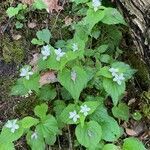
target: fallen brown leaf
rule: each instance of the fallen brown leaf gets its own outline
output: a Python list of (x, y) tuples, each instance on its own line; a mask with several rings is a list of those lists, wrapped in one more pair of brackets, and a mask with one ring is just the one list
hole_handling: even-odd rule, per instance
[(52, 13), (53, 9), (54, 10), (58, 12), (59, 10), (63, 10), (63, 7), (58, 5), (58, 0), (43, 0), (44, 4), (45, 3), (47, 7), (47, 11), (48, 13)]
[(32, 5), (34, 1), (35, 0), (22, 0), (20, 1), (24, 4)]
[(33, 59), (31, 60), (29, 64), (32, 66), (36, 66), (40, 55), (39, 53), (35, 53), (34, 55), (33, 53)]
[(33, 67), (32, 70), (34, 72), (36, 72), (38, 68), (37, 64), (39, 59), (40, 55), (39, 53), (35, 53), (34, 55), (33, 53), (33, 58), (30, 62), (29, 64)]
[(136, 136), (138, 134), (132, 129), (127, 128), (125, 129), (127, 134), (131, 136)]
[(65, 20), (65, 25), (68, 26), (72, 24), (72, 18), (71, 18), (67, 16), (66, 18), (65, 16), (64, 22)]
[(28, 27), (32, 29), (36, 27), (38, 25), (34, 22), (30, 22), (29, 24), (28, 22)]
[(128, 105), (131, 105), (137, 101), (135, 100), (137, 99), (133, 98), (129, 100)]
[(57, 82), (57, 79), (54, 71), (50, 71), (43, 73), (40, 78), (39, 82), (40, 84), (40, 86), (42, 86), (46, 84), (53, 83)]
[(16, 35), (14, 35), (12, 36), (14, 40), (19, 40), (22, 36), (18, 34)]

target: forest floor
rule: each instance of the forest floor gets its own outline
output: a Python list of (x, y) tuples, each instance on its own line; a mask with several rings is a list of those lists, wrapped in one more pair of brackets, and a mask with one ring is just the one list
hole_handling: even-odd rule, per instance
[[(11, 88), (14, 84), (19, 74), (19, 70), (22, 65), (28, 63), (33, 59), (33, 55), (39, 51), (37, 47), (31, 45), (31, 41), (35, 34), (37, 30), (48, 26), (53, 28), (52, 34), (56, 36), (54, 40), (65, 38), (67, 39), (71, 34), (61, 27), (65, 24), (65, 21), (69, 14), (69, 7), (67, 3), (65, 3), (65, 12), (63, 9), (62, 13), (54, 13), (50, 15), (38, 12), (32, 13), (26, 15), (26, 20), (24, 23), (26, 29), (15, 29), (14, 22), (7, 18), (6, 11), (10, 5), (9, 1), (4, 1), (0, 3), (0, 129), (7, 120), (15, 118), (21, 118), (27, 115), (32, 114), (32, 110), (37, 104), (36, 98), (33, 96), (29, 98), (23, 98), (10, 95)], [(126, 137), (131, 136), (138, 137), (147, 147), (150, 147), (150, 92), (147, 87), (145, 80), (147, 80), (146, 76), (144, 82), (140, 74), (137, 73), (134, 80), (128, 84), (126, 94), (124, 101), (130, 106), (130, 110), (131, 114), (136, 111), (142, 113), (142, 119), (138, 121), (131, 119), (127, 122), (120, 122), (121, 126), (123, 126), (126, 130)], [(126, 51), (129, 47), (134, 49), (131, 36), (131, 43), (127, 36), (131, 35), (125, 33), (121, 45)], [(128, 51), (121, 57), (132, 66), (134, 67), (136, 66), (128, 56), (132, 53)], [(26, 150), (24, 143), (22, 138), (16, 145), (18, 150)], [(67, 136), (66, 138), (60, 137), (60, 141), (63, 149), (68, 145)], [(30, 24), (28, 23), (33, 23), (34, 27), (29, 28)], [(46, 20), (43, 20), (43, 15), (45, 15)]]

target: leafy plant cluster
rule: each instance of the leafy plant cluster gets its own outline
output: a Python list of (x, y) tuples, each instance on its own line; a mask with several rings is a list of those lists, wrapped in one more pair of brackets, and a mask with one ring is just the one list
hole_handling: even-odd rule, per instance
[[(31, 148), (33, 150), (44, 150), (47, 145), (52, 145), (56, 142), (57, 136), (62, 134), (62, 131), (66, 126), (75, 125), (75, 136), (77, 140), (76, 146), (81, 145), (90, 150), (117, 150), (121, 149), (126, 150), (146, 150), (142, 143), (135, 138), (130, 137), (125, 139), (123, 145), (115, 145), (115, 143), (123, 134), (123, 129), (115, 119), (128, 121), (129, 117), (129, 109), (127, 105), (121, 101), (124, 95), (126, 87), (126, 82), (132, 77), (135, 72), (128, 64), (117, 60), (117, 59), (121, 52), (119, 48), (119, 42), (122, 36), (118, 24), (126, 25), (126, 24), (121, 14), (114, 8), (102, 6), (101, 1), (77, 0), (72, 0), (72, 4), (81, 16), (79, 21), (72, 24), (71, 27), (73, 34), (73, 38), (66, 40), (59, 40), (53, 45), (51, 45), (52, 36), (48, 28), (44, 29), (37, 32), (31, 43), (38, 46), (41, 50), (41, 53), (35, 66), (25, 65), (20, 71), (20, 77), (17, 81), (16, 85), (12, 88), (11, 94), (28, 97), (32, 94), (36, 94), (37, 98), (43, 101), (41, 105), (36, 106), (34, 110), (35, 117), (28, 116), (20, 120), (16, 119), (7, 121), (7, 122), (3, 127), (0, 136), (0, 149), (5, 150), (15, 150), (13, 142), (25, 135), (27, 143)], [(21, 4), (20, 4), (16, 7), (12, 7), (8, 8), (7, 13), (9, 17), (18, 16), (20, 11), (27, 7)], [(46, 79), (46, 84), (40, 84), (40, 80), (42, 73), (53, 72), (53, 79), (51, 76)], [(34, 7), (37, 9), (46, 9), (46, 6), (39, 0), (34, 3)], [(112, 99), (113, 106), (111, 110), (106, 108), (105, 103), (111, 99)], [(48, 111), (48, 102), (52, 105), (51, 111)]]

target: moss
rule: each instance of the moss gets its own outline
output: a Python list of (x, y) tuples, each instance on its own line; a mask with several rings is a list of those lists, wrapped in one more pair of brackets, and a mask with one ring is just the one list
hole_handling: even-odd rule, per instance
[(16, 78), (13, 76), (5, 77), (7, 76), (0, 78), (0, 101), (5, 104), (2, 108), (1, 106), (0, 112), (1, 114), (5, 114), (5, 117), (7, 117), (2, 119), (7, 120), (9, 118), (14, 118), (18, 117), (21, 118), (31, 114), (33, 114), (33, 110), (35, 106), (39, 104), (39, 101), (36, 100), (36, 96), (33, 95), (27, 98), (25, 98), (18, 96), (11, 96), (10, 93), (12, 87), (16, 82)]
[(5, 38), (6, 39), (2, 40), (2, 54), (3, 58), (6, 63), (13, 62), (15, 62), (17, 64), (21, 63), (23, 61), (24, 57), (24, 51), (22, 45), (22, 41), (16, 41), (10, 42), (9, 39)]
[(145, 91), (143, 92), (141, 98), (142, 98), (141, 109), (145, 117), (148, 117), (146, 118), (150, 119), (150, 106), (149, 108), (150, 104), (150, 88), (147, 92)]
[(12, 96), (10, 93), (11, 89), (14, 84), (16, 84), (16, 77), (12, 76), (4, 76), (0, 78), (0, 101), (8, 104), (9, 109), (5, 108), (5, 107), (0, 110), (0, 113), (3, 114), (5, 113), (8, 119), (9, 118), (14, 116), (14, 117), (18, 116), (19, 117), (23, 117), (28, 115), (32, 113), (34, 108), (38, 103), (35, 96), (34, 95), (30, 97), (26, 98), (25, 98), (18, 96)]
[(18, 116), (24, 117), (31, 114), (33, 115), (33, 111), (35, 107), (36, 106), (41, 103), (38, 102), (40, 101), (37, 101), (35, 96), (33, 96), (35, 95), (31, 96), (27, 98), (22, 98), (20, 97), (21, 100), (17, 104), (15, 108), (15, 113), (18, 114), (20, 115)]
[(148, 117), (146, 118), (150, 119), (150, 108), (148, 104), (144, 104), (142, 107), (142, 111), (145, 117)]
[(10, 93), (11, 86), (14, 84), (15, 81), (16, 80), (11, 77), (1, 77), (0, 80), (0, 86), (1, 84), (0, 89), (1, 93), (0, 91), (1, 99), (3, 101), (7, 101), (11, 100)]
[(148, 90), (148, 89), (150, 86), (150, 73), (149, 66), (146, 65), (139, 55), (134, 53), (130, 51), (130, 52), (127, 53), (127, 56), (130, 63), (133, 67), (135, 69), (137, 69), (137, 73), (136, 74), (138, 81), (140, 84), (141, 86), (142, 84), (142, 88)]

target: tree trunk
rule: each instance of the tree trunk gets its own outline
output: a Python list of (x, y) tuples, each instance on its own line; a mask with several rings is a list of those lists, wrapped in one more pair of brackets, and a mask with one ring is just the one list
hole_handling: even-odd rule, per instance
[(131, 34), (133, 38), (133, 41), (136, 47), (137, 51), (140, 55), (149, 68), (150, 70), (150, 0), (116, 0), (116, 2), (119, 8), (120, 8), (124, 15), (129, 25), (131, 30)]

